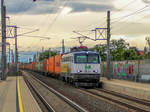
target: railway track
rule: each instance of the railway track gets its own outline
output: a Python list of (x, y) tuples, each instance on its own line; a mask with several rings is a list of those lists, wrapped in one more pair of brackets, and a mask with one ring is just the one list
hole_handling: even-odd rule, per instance
[[(36, 81), (38, 83), (48, 90), (48, 91), (52, 93), (61, 99), (64, 103), (66, 105), (71, 106), (67, 108), (69, 109), (68, 112), (72, 111), (73, 112), (89, 112), (77, 104), (66, 97), (52, 88), (50, 87), (46, 84), (35, 77), (31, 75), (29, 76), (24, 76), (25, 82), (27, 83), (28, 87), (32, 88), (33, 90), (45, 106), (48, 112), (57, 112), (61, 110), (55, 110), (57, 109), (50, 105), (47, 97), (47, 99), (41, 94), (40, 93), (33, 83), (33, 81), (30, 80), (32, 80)], [(62, 110), (60, 111), (64, 111), (66, 112), (66, 110)]]
[[(76, 89), (74, 88), (76, 92), (81, 93), (80, 96), (80, 97), (84, 95), (85, 98), (90, 99), (91, 105), (89, 104), (88, 103), (86, 99), (83, 99), (79, 101), (83, 102), (81, 103), (76, 100), (74, 100), (74, 101), (86, 108), (88, 108), (84, 106), (86, 105), (83, 105), (83, 103), (87, 103), (87, 105), (86, 106), (92, 105), (92, 108), (95, 108), (95, 103), (97, 106), (97, 102), (107, 102), (104, 106), (103, 104), (103, 106), (99, 103), (99, 107), (100, 107), (99, 109), (103, 108), (104, 110), (104, 111), (108, 111), (109, 112), (111, 110), (112, 112), (112, 106), (107, 106), (105, 105), (110, 104), (114, 105), (113, 109), (115, 110), (113, 110), (115, 112), (116, 112), (115, 109), (114, 106), (115, 107), (122, 108), (123, 108), (128, 111), (127, 112), (131, 111), (130, 112), (134, 111), (135, 112), (150, 112), (150, 107), (149, 102), (138, 99), (131, 97), (120, 94), (110, 91), (102, 89), (96, 88), (97, 89), (92, 89), (76, 88)], [(40, 77), (40, 75), (38, 76), (39, 75), (35, 73), (35, 75), (33, 72), (34, 79), (35, 77), (39, 78), (36, 80), (40, 80), (39, 79), (44, 82), (46, 83), (44, 84), (50, 85), (51, 87), (51, 85), (48, 80), (46, 81), (46, 77)], [(53, 88), (54, 88), (59, 91), (58, 86), (56, 88), (52, 86)], [(63, 94), (65, 94), (62, 91), (60, 92)], [(66, 85), (68, 89), (68, 87), (70, 86)], [(56, 80), (55, 84), (57, 82)], [(111, 108), (109, 111), (109, 109), (111, 107)], [(125, 110), (120, 110), (123, 111)], [(60, 84), (62, 84), (61, 82)], [(96, 110), (95, 112), (97, 112)], [(31, 73), (32, 75), (32, 72)], [(71, 87), (72, 89), (72, 86)], [(68, 95), (67, 96), (68, 98)], [(72, 97), (71, 98), (72, 100)], [(112, 102), (114, 103), (111, 103)], [(103, 109), (102, 111), (103, 112)]]
[(120, 97), (125, 99), (130, 100), (134, 102), (138, 102), (137, 103), (145, 105), (150, 107), (150, 101), (143, 100), (135, 97), (130, 97), (132, 96), (125, 95), (112, 91), (104, 89), (95, 89), (101, 92), (103, 92), (114, 95), (115, 96)]
[(143, 100), (135, 98), (129, 96), (129, 97), (125, 95), (120, 94), (115, 92), (102, 89), (85, 89), (81, 88), (79, 89), (80, 91), (85, 93), (96, 97), (103, 98), (110, 101), (126, 107), (130, 109), (132, 109), (136, 111), (137, 112), (150, 112), (150, 102)]
[[(28, 78), (24, 78), (25, 82), (30, 89), (31, 90), (32, 88), (33, 91), (37, 96), (45, 107), (46, 109), (46, 111), (51, 112), (55, 112), (55, 111), (51, 106), (50, 104), (49, 106), (49, 104), (46, 100), (37, 90), (27, 79)], [(44, 108), (43, 110), (45, 110)]]

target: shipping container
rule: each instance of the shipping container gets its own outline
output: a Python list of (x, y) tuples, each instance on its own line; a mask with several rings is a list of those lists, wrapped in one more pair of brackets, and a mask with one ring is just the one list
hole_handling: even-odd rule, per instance
[(33, 66), (33, 69), (31, 69), (35, 71), (36, 69), (36, 62), (32, 62)]
[(36, 71), (39, 71), (39, 62), (37, 62), (36, 65)]
[(49, 73), (49, 57), (46, 61), (46, 66), (47, 64), (46, 69), (47, 73)]
[(47, 60), (46, 58), (43, 62), (43, 72), (46, 73), (47, 71)]
[(60, 54), (61, 55), (56, 55), (55, 58), (55, 67), (54, 70), (55, 68), (55, 73), (56, 75), (60, 75), (61, 73), (61, 61), (62, 55)]
[(55, 57), (50, 57), (48, 60), (48, 69), (49, 73), (54, 73), (55, 71)]
[(41, 61), (40, 64), (40, 72), (44, 72), (43, 69), (43, 61)]

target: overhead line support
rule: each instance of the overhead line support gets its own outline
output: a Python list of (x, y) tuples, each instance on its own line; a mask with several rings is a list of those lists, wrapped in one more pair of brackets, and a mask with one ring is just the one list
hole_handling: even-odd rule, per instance
[(2, 37), (2, 49), (1, 64), (2, 74), (1, 79), (4, 80), (6, 79), (6, 6), (4, 6), (4, 0), (1, 0), (1, 25), (2, 31), (1, 35)]
[(110, 56), (110, 35), (111, 37), (110, 32), (110, 11), (108, 11), (107, 14), (107, 77), (109, 81), (111, 78), (110, 64), (110, 59), (111, 61)]

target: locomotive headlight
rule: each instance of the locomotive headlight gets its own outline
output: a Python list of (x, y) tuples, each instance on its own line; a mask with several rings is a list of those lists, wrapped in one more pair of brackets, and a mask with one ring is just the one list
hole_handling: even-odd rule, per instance
[(93, 72), (97, 73), (99, 71), (97, 70), (93, 70)]
[(83, 72), (81, 70), (77, 70), (78, 73)]

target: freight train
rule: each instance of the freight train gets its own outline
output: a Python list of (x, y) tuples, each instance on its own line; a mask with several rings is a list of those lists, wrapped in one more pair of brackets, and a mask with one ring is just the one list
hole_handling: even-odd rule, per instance
[(76, 51), (64, 54), (60, 54), (55, 56), (50, 57), (40, 62), (34, 62), (27, 64), (22, 64), (20, 65), (20, 69), (25, 69), (43, 73), (49, 75), (53, 75), (53, 76), (61, 78), (63, 81), (74, 84), (76, 86), (89, 86), (94, 87), (98, 86), (100, 78), (100, 62), (101, 60), (99, 54), (95, 52), (91, 51), (87, 51), (79, 50), (81, 51)]

